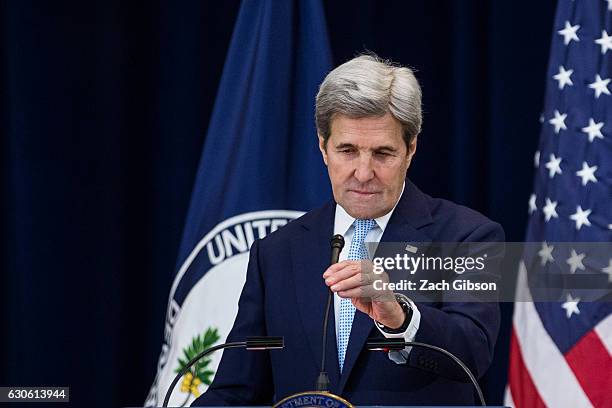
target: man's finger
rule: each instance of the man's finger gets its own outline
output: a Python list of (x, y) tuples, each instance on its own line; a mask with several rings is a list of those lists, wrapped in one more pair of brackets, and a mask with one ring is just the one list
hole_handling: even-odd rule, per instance
[(323, 274), (323, 277), (326, 278), (350, 265), (359, 264), (360, 262), (361, 261), (351, 260), (346, 260), (329, 266)]
[(361, 273), (361, 266), (359, 262), (355, 263), (354, 261), (350, 264), (346, 264), (340, 269), (327, 275), (327, 277), (324, 275), (326, 283), (329, 286), (351, 277), (357, 274)]
[(357, 288), (373, 284), (372, 281), (368, 275), (360, 272), (355, 274), (337, 282), (331, 285), (330, 289), (335, 292), (344, 290), (348, 290), (353, 288)]
[(351, 289), (345, 290), (338, 292), (337, 292), (340, 297), (345, 298), (361, 298), (362, 292), (361, 288), (353, 288)]

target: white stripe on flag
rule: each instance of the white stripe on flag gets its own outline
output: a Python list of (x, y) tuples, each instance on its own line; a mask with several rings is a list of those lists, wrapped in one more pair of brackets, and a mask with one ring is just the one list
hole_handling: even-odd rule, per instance
[(595, 331), (600, 338), (602, 342), (605, 346), (608, 352), (612, 356), (612, 314), (608, 316), (598, 324), (595, 326)]
[(528, 300), (515, 303), (514, 316), (513, 321), (517, 336), (517, 340), (521, 349), (524, 362), (540, 395), (548, 407), (591, 407), (592, 405), (590, 401), (579, 384), (576, 377), (571, 369), (544, 327), (540, 319), (527, 286), (525, 265), (521, 261), (517, 282), (517, 291), (522, 293), (516, 298)]
[(504, 402), (504, 406), (511, 408), (515, 408), (515, 404), (512, 398), (512, 394), (509, 386), (507, 385), (505, 389)]

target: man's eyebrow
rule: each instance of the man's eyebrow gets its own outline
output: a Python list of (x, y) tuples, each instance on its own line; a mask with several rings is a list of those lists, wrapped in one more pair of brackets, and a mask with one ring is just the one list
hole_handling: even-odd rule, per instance
[[(398, 150), (394, 146), (388, 145), (383, 145), (381, 146), (377, 146), (371, 149), (373, 151), (381, 152), (382, 151), (387, 151), (394, 152)], [(335, 149), (353, 148), (357, 148), (358, 147), (351, 143), (341, 143), (333, 147), (337, 148)]]
[(335, 146), (336, 149), (351, 148), (355, 148), (356, 146), (354, 144), (348, 143), (341, 143)]
[(396, 150), (398, 149), (393, 146), (388, 145), (385, 145), (376, 147), (375, 148), (371, 150), (378, 151), (388, 151), (393, 152), (398, 151)]

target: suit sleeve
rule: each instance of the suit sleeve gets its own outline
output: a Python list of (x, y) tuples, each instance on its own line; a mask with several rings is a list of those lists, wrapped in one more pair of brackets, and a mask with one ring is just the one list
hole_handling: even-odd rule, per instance
[[(449, 294), (439, 304), (417, 303), (421, 314), (420, 325), (414, 341), (431, 344), (446, 349), (463, 361), (477, 378), (481, 377), (487, 370), (491, 362), (500, 324), (500, 313), (498, 301), (486, 301), (476, 298), (472, 301), (467, 301), (465, 293), (458, 299), (453, 299), (453, 294)], [(488, 253), (489, 257), (486, 272), (479, 274), (467, 273), (462, 277), (484, 281), (497, 281), (500, 264), (504, 252), (503, 247), (504, 233), (500, 225), (492, 222), (488, 222), (479, 226), (468, 235), (464, 242), (476, 243), (478, 253)], [(433, 372), (441, 376), (460, 381), (468, 382), (469, 378), (451, 359), (435, 351), (414, 347), (409, 357), (409, 366)]]
[[(272, 401), (273, 387), (270, 359), (268, 351), (248, 351), (244, 349), (230, 349), (224, 351), (218, 370), (212, 383), (205, 393), (193, 402), (191, 406), (252, 405), (270, 405)], [(266, 330), (264, 308), (264, 291), (263, 282), (259, 265), (259, 241), (255, 241), (251, 248), (246, 281), (239, 300), (239, 310), (233, 327), (226, 341), (245, 341), (248, 336), (266, 336)]]

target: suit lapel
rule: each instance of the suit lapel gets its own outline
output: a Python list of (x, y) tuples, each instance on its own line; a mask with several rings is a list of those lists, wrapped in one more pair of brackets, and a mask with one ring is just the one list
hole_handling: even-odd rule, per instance
[[(291, 247), (296, 295), (302, 326), (313, 357), (318, 368), (320, 364), (322, 347), (322, 327), (328, 291), (322, 277), (323, 272), (329, 265), (329, 260), (331, 255), (330, 242), (333, 232), (335, 203), (331, 202), (325, 206), (313, 212), (303, 219), (301, 234), (297, 234)], [(329, 376), (333, 392), (339, 382), (339, 368), (336, 343), (334, 311), (332, 299), (327, 330), (326, 361), (326, 370)], [(313, 389), (317, 378), (312, 378)]]
[[(427, 205), (426, 198), (410, 181), (406, 180), (405, 190), (392, 215), (380, 241), (381, 243), (388, 242), (416, 243), (421, 244), (430, 242), (431, 238), (419, 229), (431, 223), (432, 219)], [(338, 394), (342, 393), (359, 355), (364, 349), (364, 345), (372, 330), (376, 330), (372, 319), (364, 313), (356, 311), (352, 326), (338, 389)], [(375, 255), (380, 254), (378, 248)]]

